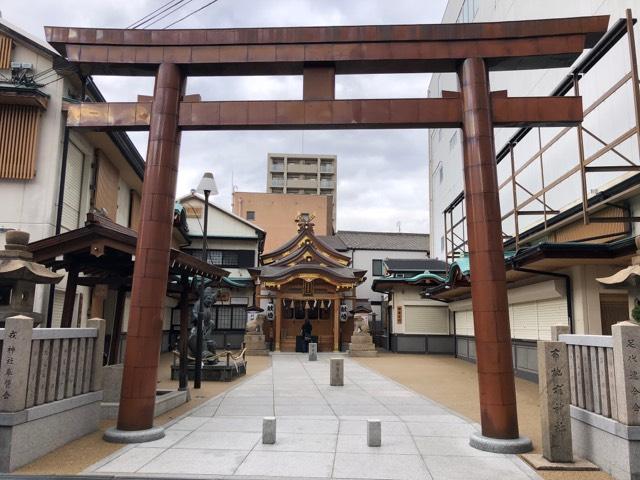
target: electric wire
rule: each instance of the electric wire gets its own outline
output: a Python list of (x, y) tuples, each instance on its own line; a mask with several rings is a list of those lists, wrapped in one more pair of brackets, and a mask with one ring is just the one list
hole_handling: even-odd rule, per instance
[(195, 0), (186, 0), (186, 2), (184, 3), (176, 4), (176, 8), (173, 9), (156, 19), (150, 23), (148, 23), (142, 28), (148, 28), (153, 25), (171, 15), (175, 13), (180, 9), (193, 2)]
[(183, 17), (171, 23), (164, 27), (162, 29), (166, 29), (184, 20), (208, 7), (213, 4), (217, 2), (219, 0), (212, 0), (212, 1), (186, 15)]
[(175, 2), (181, 3), (185, 0), (171, 0), (159, 7), (155, 10), (140, 18), (125, 28), (129, 29), (134, 28), (132, 29), (138, 28), (143, 24), (147, 22), (156, 16), (163, 13), (159, 10), (166, 11), (165, 7), (172, 8), (169, 5)]

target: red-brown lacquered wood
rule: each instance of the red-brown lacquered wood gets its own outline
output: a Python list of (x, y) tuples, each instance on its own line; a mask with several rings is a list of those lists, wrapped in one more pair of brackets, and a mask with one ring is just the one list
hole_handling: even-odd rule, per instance
[(176, 64), (161, 64), (157, 74), (153, 102), (151, 106), (151, 120), (146, 164), (141, 203), (140, 223), (136, 251), (122, 389), (117, 427), (122, 430), (141, 430), (153, 428), (157, 372), (161, 342), (164, 304), (164, 294), (166, 290), (173, 217), (173, 204), (175, 198), (180, 138), (178, 126), (178, 109), (185, 82), (183, 75)]
[(113, 45), (148, 45), (165, 46), (188, 45), (233, 45), (294, 44), (376, 42), (429, 41), (514, 39), (541, 36), (561, 36), (575, 31), (589, 35), (589, 46), (593, 46), (608, 24), (609, 16), (583, 17), (477, 23), (390, 25), (287, 27), (234, 28), (220, 29), (189, 29), (139, 30), (45, 26), (46, 40), (55, 46), (66, 43)]
[(395, 73), (455, 71), (460, 62), (469, 57), (483, 57), (491, 70), (515, 70), (570, 66), (585, 48), (590, 48), (607, 30), (608, 16), (535, 20), (493, 23), (375, 26), (264, 28), (202, 30), (146, 30), (92, 29), (61, 27), (45, 27), (47, 40), (70, 61), (76, 63), (84, 74), (151, 75), (159, 63), (179, 63), (187, 75), (300, 75), (308, 65), (331, 64), (339, 74)]
[(303, 74), (303, 100), (331, 100), (335, 99), (335, 66), (318, 66), (316, 67), (305, 67)]
[[(462, 124), (461, 99), (447, 93), (445, 98), (405, 99), (252, 101), (213, 102), (183, 101), (180, 105), (179, 127), (185, 130), (227, 130), (330, 129), (409, 128), (460, 128)], [(494, 126), (507, 127), (526, 125), (531, 126), (562, 126), (575, 125), (582, 121), (582, 102), (580, 97), (524, 97), (510, 98), (499, 95), (491, 95)], [(70, 105), (68, 109), (67, 126), (75, 128), (85, 128), (107, 130), (148, 130), (151, 103), (83, 103)], [(317, 90), (310, 89), (309, 95), (325, 96), (333, 95), (326, 82)]]
[(471, 58), (464, 61), (459, 73), (463, 105), (463, 132), (465, 199), (467, 212), (468, 242), (472, 280), (471, 286), (479, 384), (482, 431), (483, 435), (494, 438), (513, 439), (518, 437), (518, 427), (509, 320), (498, 185), (492, 122), (491, 100), (487, 68), (483, 59)]

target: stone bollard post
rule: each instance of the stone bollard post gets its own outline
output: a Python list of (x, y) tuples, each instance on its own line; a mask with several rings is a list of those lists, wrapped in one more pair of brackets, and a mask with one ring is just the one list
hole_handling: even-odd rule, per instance
[(2, 353), (0, 361), (0, 412), (17, 412), (26, 409), (27, 390), (33, 327), (33, 319), (26, 316), (18, 315), (6, 319), (5, 323)]
[(317, 361), (317, 343), (308, 343), (309, 349), (309, 358), (308, 356), (309, 361)]
[(538, 341), (538, 359), (539, 393), (543, 454), (544, 458), (551, 462), (573, 462), (573, 455), (570, 410), (570, 395), (571, 387), (570, 383), (567, 345), (563, 342)]
[(559, 340), (559, 336), (561, 335), (570, 334), (570, 327), (567, 325), (554, 325), (550, 327), (551, 329), (551, 341), (556, 342), (560, 341)]
[(640, 378), (638, 365), (640, 365), (640, 326), (629, 321), (625, 321), (612, 325), (612, 333), (615, 379), (615, 383), (619, 421), (625, 425), (634, 426), (640, 425)]
[(367, 422), (367, 443), (369, 447), (381, 447), (381, 421), (374, 419), (368, 419)]
[(330, 361), (330, 386), (344, 386), (344, 359), (340, 358), (331, 358)]
[(264, 444), (276, 444), (276, 417), (263, 417), (262, 442)]

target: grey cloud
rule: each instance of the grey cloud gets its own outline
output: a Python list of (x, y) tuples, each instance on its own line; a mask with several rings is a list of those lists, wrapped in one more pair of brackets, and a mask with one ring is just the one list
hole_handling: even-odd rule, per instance
[[(340, 229), (397, 231), (397, 222), (401, 222), (403, 231), (428, 231), (427, 131), (422, 130), (351, 131), (205, 132), (187, 132), (183, 134), (177, 194), (185, 194), (196, 184), (204, 171), (210, 170), (215, 173), (220, 191), (215, 201), (228, 209), (231, 203), (232, 182), (239, 190), (264, 192), (266, 181), (266, 156), (270, 152), (338, 154), (338, 225)], [(415, 23), (436, 23), (440, 21), (445, 2), (440, 0), (220, 0), (215, 4), (179, 25), (184, 28), (205, 28), (310, 25), (341, 25)], [(9, 0), (0, 7), (6, 19), (35, 35), (43, 37), (42, 25), (63, 25), (123, 27), (161, 5), (164, 1), (86, 0), (80, 9), (73, 0), (32, 0), (28, 2)], [(188, 93), (200, 93), (205, 100), (297, 99), (302, 96), (302, 83), (299, 77), (227, 77), (223, 78), (190, 78), (187, 87)], [(336, 98), (426, 97), (429, 76), (414, 75), (339, 76), (336, 85)], [(97, 77), (96, 81), (108, 100), (134, 100), (138, 94), (152, 95), (153, 79), (146, 78)], [(130, 135), (144, 156), (146, 151), (147, 133), (134, 132)], [(184, 9), (184, 13), (204, 4), (206, 0), (196, 0)]]

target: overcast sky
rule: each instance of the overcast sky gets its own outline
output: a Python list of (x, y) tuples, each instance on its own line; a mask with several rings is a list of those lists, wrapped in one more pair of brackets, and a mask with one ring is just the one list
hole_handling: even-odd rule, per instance
[[(185, 194), (196, 185), (204, 171), (213, 171), (221, 194), (213, 201), (230, 210), (232, 189), (263, 192), (266, 187), (266, 159), (269, 152), (289, 153), (334, 154), (338, 156), (338, 230), (397, 231), (399, 223), (403, 232), (428, 232), (427, 130), (360, 130), (356, 131), (183, 132), (177, 195)], [(425, 23), (440, 23), (446, 0), (219, 0), (172, 28), (200, 28)], [(169, 0), (1, 0), (0, 7), (3, 18), (37, 36), (44, 37), (43, 25), (123, 28), (166, 3)], [(190, 78), (187, 87), (188, 93), (200, 93), (204, 100), (245, 100), (298, 99), (302, 98), (302, 82), (300, 77), (230, 77), (218, 78)], [(337, 76), (336, 98), (426, 97), (429, 76), (413, 75)], [(132, 101), (139, 94), (152, 94), (153, 82), (150, 78), (95, 77), (97, 83), (108, 100)], [(151, 27), (161, 28), (206, 4), (211, 0), (182, 0), (183, 7)], [(130, 134), (141, 152), (145, 156), (147, 134), (138, 132)]]

